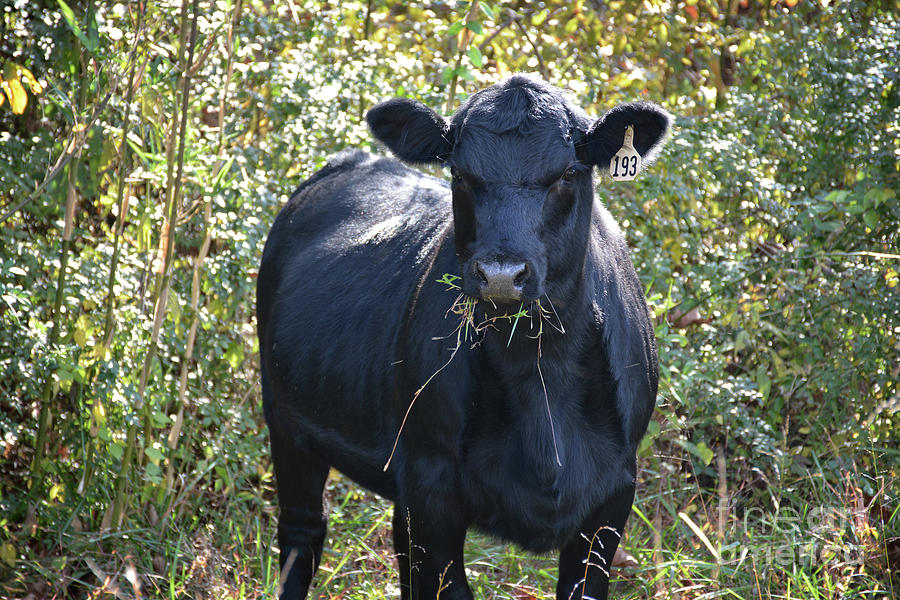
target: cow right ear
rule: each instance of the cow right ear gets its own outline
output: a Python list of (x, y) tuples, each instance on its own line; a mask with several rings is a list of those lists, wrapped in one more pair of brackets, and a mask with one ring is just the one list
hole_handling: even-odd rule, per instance
[(404, 161), (417, 164), (442, 163), (447, 160), (452, 150), (452, 144), (449, 125), (446, 120), (421, 103), (407, 98), (396, 98), (379, 103), (367, 112), (366, 120), (375, 137), (382, 142), (397, 156)]

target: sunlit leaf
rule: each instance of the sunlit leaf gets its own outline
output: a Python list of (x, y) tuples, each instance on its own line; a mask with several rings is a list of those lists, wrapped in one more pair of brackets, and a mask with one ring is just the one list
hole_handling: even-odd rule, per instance
[(709, 465), (713, 459), (715, 455), (714, 451), (707, 446), (706, 443), (701, 441), (696, 445), (696, 449), (700, 458), (704, 465)]
[(483, 63), (483, 59), (482, 54), (477, 46), (472, 46), (468, 51), (468, 55), (473, 65), (477, 68), (481, 68)]
[(4, 542), (0, 547), (0, 559), (9, 567), (14, 567), (16, 562), (17, 555), (15, 547), (11, 542)]
[(444, 84), (448, 84), (452, 79), (455, 73), (454, 69), (450, 67), (446, 67), (442, 72), (441, 76)]
[(243, 346), (237, 342), (231, 342), (225, 352), (223, 357), (226, 359), (233, 369), (237, 370), (243, 362), (244, 358)]
[(696, 444), (683, 439), (678, 439), (677, 444), (696, 457), (705, 465), (709, 465), (714, 455), (713, 451), (703, 442)]
[(25, 90), (18, 78), (7, 80), (3, 80), (0, 84), (10, 103), (11, 109), (14, 114), (22, 114), (26, 108), (27, 102), (27, 95)]
[(760, 365), (757, 369), (756, 374), (756, 381), (759, 388), (759, 391), (763, 398), (767, 398), (770, 391), (772, 382), (764, 366)]

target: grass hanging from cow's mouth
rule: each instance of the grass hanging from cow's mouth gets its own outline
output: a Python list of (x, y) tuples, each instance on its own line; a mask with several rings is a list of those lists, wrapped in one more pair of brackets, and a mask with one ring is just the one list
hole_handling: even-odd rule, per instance
[[(475, 320), (475, 308), (480, 300), (460, 292), (446, 314), (457, 314), (460, 319), (460, 326), (447, 337), (457, 334), (457, 347), (463, 341), (473, 340), (473, 346), (481, 341), (473, 339), (476, 334), (483, 334), (485, 330), (500, 321), (507, 321), (513, 323), (506, 346), (510, 346), (518, 326), (520, 320), (524, 318), (532, 319), (537, 314), (539, 321), (537, 334), (528, 336), (532, 339), (539, 339), (542, 334), (544, 321), (561, 334), (565, 334), (565, 330), (549, 296), (545, 296), (549, 308), (545, 307), (540, 298), (529, 302), (528, 307), (521, 301), (516, 312), (512, 313), (508, 312), (487, 317), (477, 324)], [(442, 277), (436, 281), (447, 286), (447, 291), (457, 291), (462, 292), (461, 288), (456, 282), (460, 280), (460, 276), (444, 273)], [(499, 309), (490, 299), (481, 302), (489, 302), (494, 310)], [(533, 322), (529, 329), (534, 330)], [(551, 319), (551, 315), (555, 318), (556, 323)]]
[[(532, 300), (527, 307), (523, 301), (515, 313), (505, 313), (487, 317), (477, 324), (475, 320), (475, 310), (479, 300), (464, 293), (456, 282), (462, 278), (445, 272), (436, 282), (446, 285), (448, 291), (460, 291), (445, 316), (458, 315), (459, 321), (453, 332), (446, 336), (434, 338), (435, 340), (446, 339), (456, 334), (456, 344), (449, 357), (415, 392), (402, 420), (394, 441), (391, 452), (382, 470), (387, 471), (395, 453), (401, 435), (413, 406), (421, 393), (433, 379), (451, 363), (464, 342), (472, 341), (472, 347), (480, 343), (485, 331), (499, 321), (506, 320), (513, 323), (506, 346), (510, 346), (520, 320), (526, 318), (532, 319), (536, 313), (538, 320), (537, 334), (527, 337), (537, 340), (537, 352), (536, 367), (544, 396), (551, 432), (556, 462), (558, 466), (562, 466), (559, 454), (554, 425), (549, 402), (549, 397), (540, 364), (542, 335), (544, 321), (561, 334), (566, 332), (549, 296), (545, 296), (550, 309), (543, 306), (540, 299)], [(556, 324), (550, 318), (551, 314), (556, 318)], [(482, 338), (474, 339), (479, 333)], [(493, 308), (497, 309), (496, 305), (491, 301)], [(530, 329), (535, 329), (532, 322)]]

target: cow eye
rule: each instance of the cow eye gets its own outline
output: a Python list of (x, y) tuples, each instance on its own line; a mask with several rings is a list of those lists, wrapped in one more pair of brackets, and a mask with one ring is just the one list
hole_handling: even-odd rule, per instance
[(565, 171), (560, 179), (563, 182), (568, 184), (573, 182), (577, 174), (577, 170), (573, 167), (568, 167)]

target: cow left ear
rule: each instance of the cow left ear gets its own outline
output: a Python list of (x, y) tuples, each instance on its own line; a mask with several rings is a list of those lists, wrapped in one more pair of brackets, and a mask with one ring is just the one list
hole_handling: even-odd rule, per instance
[(653, 160), (661, 147), (672, 121), (671, 115), (661, 107), (653, 103), (641, 101), (617, 105), (596, 121), (587, 132), (580, 146), (580, 158), (583, 162), (595, 165), (602, 170), (608, 169), (610, 161), (623, 145), (626, 129), (630, 124), (634, 129), (633, 146), (641, 156), (641, 163), (646, 164)]
[(442, 163), (447, 159), (452, 151), (452, 145), (449, 125), (447, 121), (423, 104), (417, 101), (405, 98), (395, 98), (379, 103), (367, 112), (366, 120), (375, 137), (385, 144), (394, 154), (404, 161), (417, 164)]

